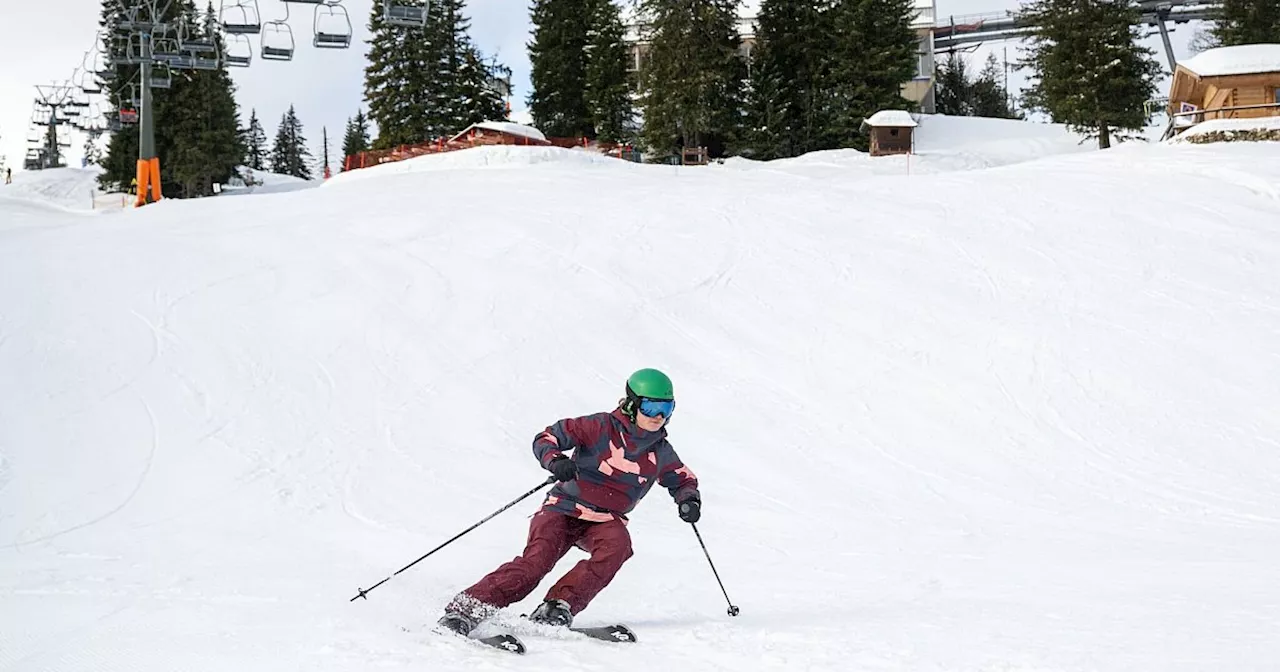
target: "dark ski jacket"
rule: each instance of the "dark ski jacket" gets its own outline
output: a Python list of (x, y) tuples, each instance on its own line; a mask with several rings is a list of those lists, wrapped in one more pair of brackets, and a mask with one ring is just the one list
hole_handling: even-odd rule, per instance
[(668, 441), (665, 427), (655, 432), (647, 432), (636, 425), (619, 410), (557, 421), (536, 437), (532, 446), (534, 455), (545, 469), (553, 460), (570, 452), (578, 470), (577, 478), (570, 482), (559, 482), (553, 487), (544, 503), (544, 508), (592, 522), (602, 522), (617, 518), (625, 522), (626, 516), (656, 483), (667, 489), (678, 504), (689, 499), (700, 499), (697, 478), (682, 462)]

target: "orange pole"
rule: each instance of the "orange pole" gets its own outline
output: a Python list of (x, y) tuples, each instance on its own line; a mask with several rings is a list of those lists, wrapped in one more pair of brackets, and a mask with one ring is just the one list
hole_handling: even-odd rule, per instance
[(135, 207), (141, 207), (147, 203), (148, 184), (150, 174), (149, 161), (145, 159), (138, 159), (136, 166), (136, 196)]
[(152, 191), (152, 198), (153, 202), (159, 202), (162, 198), (162, 186), (160, 172), (160, 161), (159, 157), (154, 157), (150, 159), (150, 184)]

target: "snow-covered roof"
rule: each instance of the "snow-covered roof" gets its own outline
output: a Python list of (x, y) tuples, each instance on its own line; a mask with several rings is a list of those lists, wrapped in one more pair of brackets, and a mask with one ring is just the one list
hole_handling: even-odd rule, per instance
[(480, 128), (528, 138), (541, 142), (547, 142), (545, 135), (539, 130), (531, 126), (510, 122), (485, 121), (473, 124), (466, 129), (454, 136), (451, 140), (456, 140), (464, 136), (474, 128)]
[(1202, 77), (1213, 76), (1225, 76), (1246, 74), (1280, 72), (1280, 44), (1268, 44), (1240, 45), (1210, 49), (1179, 63), (1180, 66)]
[(917, 123), (912, 117), (909, 112), (901, 110), (882, 110), (877, 112), (865, 120), (866, 124), (873, 127), (916, 127)]

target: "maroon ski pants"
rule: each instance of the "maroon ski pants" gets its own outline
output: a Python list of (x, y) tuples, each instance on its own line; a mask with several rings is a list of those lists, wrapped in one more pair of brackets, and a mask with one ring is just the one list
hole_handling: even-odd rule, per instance
[(589, 522), (553, 511), (542, 510), (532, 517), (526, 546), (522, 555), (502, 565), (456, 597), (450, 607), (481, 618), (488, 609), (505, 607), (526, 598), (574, 545), (590, 553), (590, 557), (579, 562), (548, 591), (546, 599), (567, 601), (573, 614), (579, 613), (613, 578), (624, 562), (633, 555), (629, 534), (623, 522), (617, 519), (604, 522)]

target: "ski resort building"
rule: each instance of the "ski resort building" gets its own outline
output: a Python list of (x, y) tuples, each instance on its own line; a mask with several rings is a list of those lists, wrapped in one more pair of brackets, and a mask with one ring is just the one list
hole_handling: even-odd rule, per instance
[[(916, 14), (911, 25), (918, 35), (917, 69), (914, 78), (902, 86), (902, 93), (904, 98), (919, 105), (922, 112), (932, 114), (935, 110), (935, 89), (934, 72), (936, 63), (933, 35), (936, 12), (936, 0), (913, 0)], [(756, 43), (756, 18), (759, 8), (759, 0), (746, 0), (741, 6), (737, 23), (740, 40), (739, 52), (746, 61), (750, 70), (752, 53)], [(630, 51), (629, 71), (638, 72), (641, 68), (650, 45), (647, 36), (649, 25), (632, 16), (627, 24), (624, 39)]]
[(1259, 126), (1273, 126), (1274, 118), (1280, 117), (1280, 44), (1251, 44), (1210, 49), (1177, 64), (1169, 94), (1169, 113), (1172, 120), (1171, 131), (1185, 130), (1203, 123), (1231, 120), (1231, 126), (1238, 129), (1251, 125), (1255, 119)]

